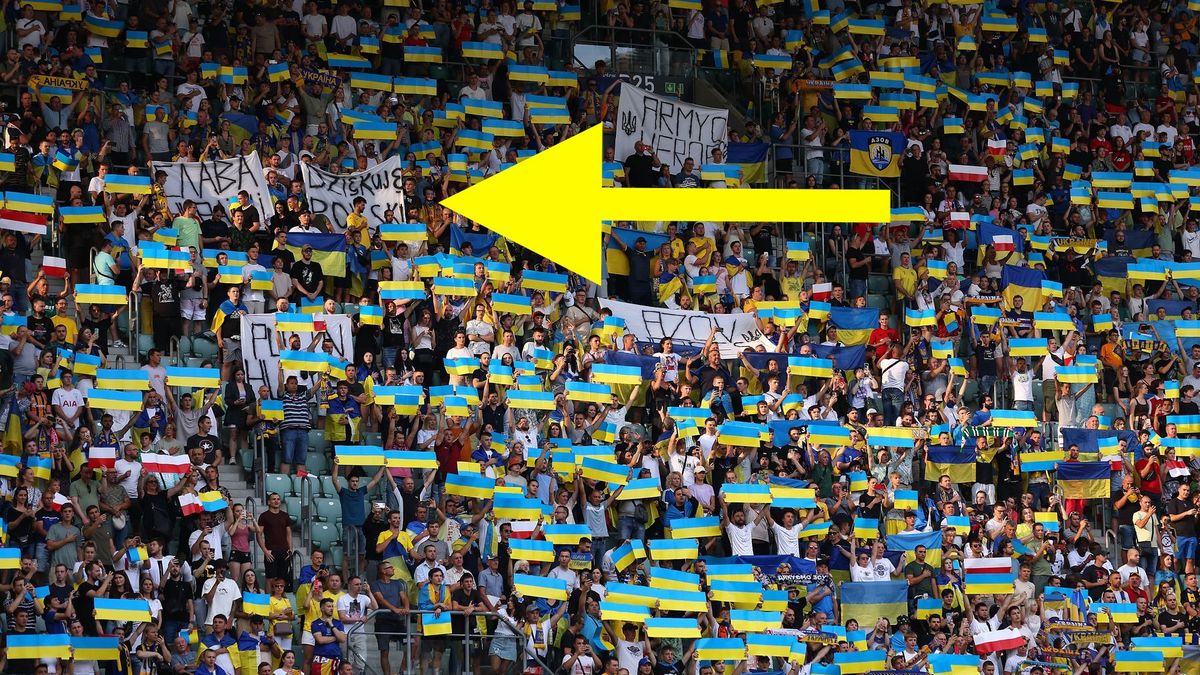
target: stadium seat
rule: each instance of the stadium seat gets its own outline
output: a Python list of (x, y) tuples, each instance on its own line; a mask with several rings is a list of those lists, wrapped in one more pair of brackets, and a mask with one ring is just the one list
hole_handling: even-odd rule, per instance
[(342, 512), (340, 498), (323, 498), (319, 497), (312, 500), (314, 510), (314, 522), (335, 522), (341, 519)]
[(379, 446), (383, 446), (382, 433), (378, 432), (367, 431), (363, 433), (363, 445)]
[(243, 470), (244, 474), (248, 477), (252, 477), (256, 455), (253, 448), (244, 448), (238, 451), (238, 458), (239, 464)]
[(333, 478), (332, 476), (322, 475), (320, 478), (320, 485), (319, 494), (323, 497), (336, 497), (337, 493)]
[(275, 492), (284, 497), (297, 496), (293, 488), (292, 476), (283, 474), (267, 474), (265, 487), (268, 494)]
[(308, 444), (311, 453), (314, 449), (324, 451), (328, 446), (323, 429), (313, 429), (309, 431), (308, 438)]
[(878, 294), (882, 296), (890, 296), (892, 292), (892, 285), (893, 281), (891, 277), (887, 275), (877, 274), (870, 274), (868, 280), (868, 294)]
[(328, 551), (332, 551), (340, 548), (340, 538), (337, 530), (332, 524), (324, 522), (316, 522), (312, 524), (312, 534), (313, 546), (322, 550)]
[(216, 343), (210, 340), (202, 338), (198, 338), (193, 340), (191, 353), (196, 357), (204, 359), (214, 360), (217, 356), (218, 350)]
[[(197, 357), (189, 356), (186, 361), (186, 367), (193, 368), (199, 368), (204, 359), (202, 359)], [(190, 342), (189, 344), (189, 350), (190, 348)]]
[(304, 519), (302, 511), (302, 498), (298, 497), (286, 497), (284, 500), (285, 510), (296, 525), (302, 523)]
[(306, 458), (306, 467), (309, 472), (315, 474), (320, 474), (328, 472), (331, 464), (328, 456), (324, 450), (310, 448)]
[[(147, 335), (139, 335), (137, 342), (138, 354), (146, 354), (154, 345), (153, 336)], [(125, 335), (123, 331), (121, 335)]]

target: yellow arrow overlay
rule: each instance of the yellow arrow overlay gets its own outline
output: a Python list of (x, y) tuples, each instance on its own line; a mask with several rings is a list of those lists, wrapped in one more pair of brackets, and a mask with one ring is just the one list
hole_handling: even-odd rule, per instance
[(604, 188), (602, 183), (603, 130), (599, 124), (447, 198), (442, 205), (594, 282), (602, 282), (602, 220), (662, 221), (697, 220), (724, 222), (762, 221), (801, 222), (888, 222), (890, 218), (890, 196), (888, 190), (713, 189)]

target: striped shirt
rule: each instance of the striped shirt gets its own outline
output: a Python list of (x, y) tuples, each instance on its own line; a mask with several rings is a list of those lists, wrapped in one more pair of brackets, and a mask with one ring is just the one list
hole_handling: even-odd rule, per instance
[(300, 387), (295, 395), (284, 393), (282, 397), (283, 411), (283, 420), (280, 426), (281, 429), (301, 429), (306, 431), (311, 429), (311, 417), (308, 402), (308, 394)]

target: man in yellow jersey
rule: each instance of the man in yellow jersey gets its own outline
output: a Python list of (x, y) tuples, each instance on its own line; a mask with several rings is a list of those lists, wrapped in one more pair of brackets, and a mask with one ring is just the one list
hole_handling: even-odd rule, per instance
[(355, 198), (352, 202), (352, 212), (347, 215), (346, 220), (346, 231), (358, 231), (362, 234), (366, 234), (366, 229), (368, 225), (368, 221), (365, 215), (365, 211), (367, 203), (365, 198), (360, 196)]

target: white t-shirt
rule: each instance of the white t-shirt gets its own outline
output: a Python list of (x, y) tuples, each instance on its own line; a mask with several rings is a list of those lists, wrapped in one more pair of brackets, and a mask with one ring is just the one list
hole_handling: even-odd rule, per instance
[[(54, 391), (52, 398), (52, 405), (61, 407), (64, 412), (69, 415), (74, 415), (84, 404), (84, 398), (82, 393), (78, 389), (73, 388), (69, 391), (63, 388), (59, 388)], [(73, 423), (73, 428), (79, 428), (79, 419), (77, 416)]]
[(164, 366), (153, 367), (148, 364), (141, 367), (141, 370), (147, 372), (150, 386), (163, 397), (167, 396), (166, 386), (165, 382), (166, 378), (166, 372)]
[(321, 38), (328, 24), (326, 18), (319, 13), (305, 14), (301, 19), (304, 34), (310, 38)]
[[(589, 655), (583, 655), (575, 661), (569, 672), (570, 675), (592, 675), (595, 671), (595, 660)], [(563, 655), (563, 665), (573, 658), (573, 655), (568, 653)]]
[[(196, 94), (189, 99), (187, 106), (187, 110), (191, 112), (199, 112), (202, 101), (208, 98), (204, 89), (198, 85), (185, 82), (177, 86), (177, 96)], [(195, 56), (199, 59), (199, 53)]]
[[(214, 615), (221, 614), (232, 617), (232, 609), (234, 601), (242, 597), (238, 584), (234, 580), (226, 578), (220, 583), (209, 604), (208, 613), (205, 623), (211, 626)], [(213, 577), (206, 580), (202, 588), (202, 595), (206, 596), (218, 581)]]
[[(212, 555), (214, 560), (223, 559), (223, 550), (221, 540), (221, 535), (224, 528), (224, 524), (219, 524), (212, 527), (209, 535), (205, 538), (208, 542), (212, 550)], [(197, 542), (203, 534), (203, 530), (197, 529), (190, 534), (188, 544), (189, 548)], [(210, 618), (208, 623), (212, 623)], [(210, 617), (213, 616), (210, 612)]]
[(42, 39), (46, 32), (46, 29), (43, 23), (36, 19), (26, 19), (22, 18), (17, 21), (16, 27), (21, 30), (33, 29), (34, 30), (18, 40), (18, 47), (22, 48), (26, 45), (31, 45), (36, 48), (40, 47)]
[(138, 484), (142, 471), (142, 464), (137, 461), (128, 461), (122, 457), (116, 460), (114, 468), (119, 476), (124, 475), (127, 471), (130, 475), (120, 482), (121, 485), (126, 491), (131, 500), (138, 498)]
[(1023, 373), (1014, 370), (1011, 377), (1013, 388), (1013, 396), (1015, 401), (1022, 401), (1033, 402), (1034, 398), (1033, 391), (1033, 372), (1028, 369)]
[(753, 543), (752, 538), (753, 526), (748, 523), (739, 527), (730, 522), (726, 527), (726, 532), (730, 541), (731, 553), (736, 556), (741, 555), (753, 555)]
[(869, 561), (867, 564), (873, 568), (873, 580), (878, 581), (886, 581), (890, 579), (896, 568), (887, 558), (881, 558), (877, 560)]
[(619, 668), (625, 669), (630, 673), (634, 673), (638, 672), (638, 667), (641, 660), (644, 656), (644, 648), (642, 642), (631, 642), (618, 639), (616, 646), (616, 655), (618, 659)]
[(905, 360), (886, 358), (880, 361), (880, 367), (882, 371), (882, 378), (881, 389), (898, 389), (903, 390), (905, 386), (905, 382), (910, 366)]
[[(1052, 380), (1056, 379), (1058, 363), (1048, 354), (1042, 361), (1041, 365), (1042, 371), (1042, 380)], [(1061, 348), (1052, 354), (1061, 360), (1063, 357), (1063, 351)]]
[(361, 619), (368, 610), (370, 603), (370, 599), (364, 594), (352, 596), (348, 593), (342, 593), (336, 603), (336, 608), (339, 614), (339, 618), (344, 621), (348, 618), (351, 619)]
[(797, 523), (790, 528), (786, 528), (779, 524), (772, 524), (771, 529), (775, 537), (778, 554), (783, 555), (787, 555), (800, 556), (798, 545), (798, 534), (803, 529), (801, 525)]

